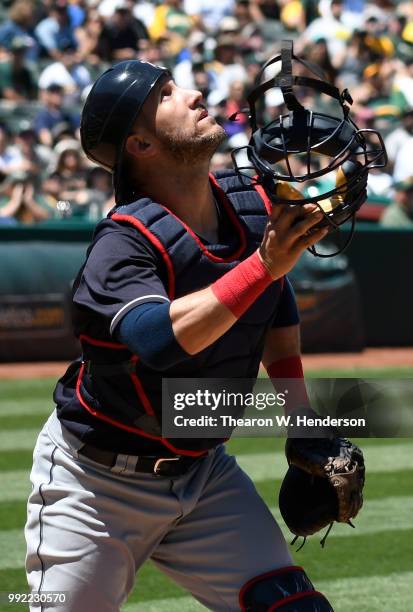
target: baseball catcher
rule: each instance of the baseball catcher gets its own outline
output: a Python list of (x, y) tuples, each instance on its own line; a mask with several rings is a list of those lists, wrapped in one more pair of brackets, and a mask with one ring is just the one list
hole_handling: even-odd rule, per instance
[[(252, 173), (236, 169), (210, 174), (210, 159), (227, 134), (206, 109), (201, 92), (179, 88), (167, 68), (136, 60), (118, 62), (99, 77), (87, 97), (81, 120), (81, 143), (88, 158), (113, 174), (116, 205), (97, 226), (83, 264), (73, 284), (73, 326), (83, 351), (55, 386), (53, 411), (39, 436), (34, 455), (26, 529), (28, 582), (32, 591), (67, 592), (64, 607), (47, 606), (48, 612), (117, 612), (125, 602), (147, 558), (206, 607), (216, 612), (233, 611), (332, 612), (332, 605), (314, 587), (303, 568), (295, 565), (277, 522), (248, 477), (225, 448), (224, 439), (197, 436), (173, 438), (162, 435), (162, 379), (221, 378), (256, 379), (262, 361), (271, 378), (295, 378), (302, 382), (295, 406), (307, 406), (300, 355), (299, 318), (293, 290), (287, 275), (305, 250), (311, 248), (357, 209), (363, 201), (368, 167), (381, 161), (366, 146), (362, 132), (351, 123), (347, 109), (342, 120), (308, 113), (293, 95), (295, 81), (290, 70), (291, 48), (283, 47), (283, 76), (272, 84), (281, 88), (290, 113), (275, 124), (253, 132), (248, 152)], [(308, 535), (334, 520), (350, 522), (361, 506), (364, 474), (361, 452), (348, 442), (330, 434), (319, 439), (288, 439), (287, 446), (288, 472), (279, 499), (286, 522), (296, 534)], [(285, 183), (305, 181), (303, 175), (293, 175), (288, 156), (303, 152), (311, 175), (311, 154), (317, 148), (329, 161), (316, 172), (340, 171), (335, 189), (321, 198), (303, 198), (287, 188)], [(343, 107), (349, 98), (325, 83), (319, 86), (340, 99)], [(254, 103), (266, 86), (251, 95)]]

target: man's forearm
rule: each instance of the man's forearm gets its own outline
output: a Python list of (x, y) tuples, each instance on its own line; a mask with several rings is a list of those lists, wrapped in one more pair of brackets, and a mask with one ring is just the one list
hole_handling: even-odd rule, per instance
[(193, 355), (201, 351), (222, 336), (237, 320), (236, 316), (216, 298), (211, 287), (207, 288), (173, 301), (170, 308), (170, 315), (172, 322), (172, 327), (177, 341), (187, 353)]
[(201, 351), (221, 337), (254, 302), (263, 291), (272, 283), (273, 279), (256, 252), (247, 259), (228, 272), (211, 286), (173, 301), (170, 308), (170, 314), (173, 331), (178, 342), (187, 353), (193, 355)]
[(273, 328), (268, 332), (263, 355), (262, 362), (267, 371), (269, 377), (272, 381), (275, 388), (279, 391), (280, 385), (284, 388), (287, 383), (288, 388), (288, 397), (285, 407), (285, 412), (287, 415), (299, 407), (308, 406), (308, 399), (301, 359), (300, 340), (300, 329), (298, 324), (277, 328)]

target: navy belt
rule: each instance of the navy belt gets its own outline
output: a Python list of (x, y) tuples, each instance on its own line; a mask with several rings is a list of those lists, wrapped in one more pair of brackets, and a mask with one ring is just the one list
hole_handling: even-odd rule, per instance
[[(185, 473), (198, 461), (206, 454), (195, 457), (182, 456), (168, 457), (138, 456), (134, 471), (142, 473), (154, 474), (158, 476), (178, 476)], [(90, 445), (86, 444), (78, 450), (78, 455), (86, 457), (98, 463), (107, 467), (113, 467), (116, 463), (119, 455), (116, 453), (99, 449)]]

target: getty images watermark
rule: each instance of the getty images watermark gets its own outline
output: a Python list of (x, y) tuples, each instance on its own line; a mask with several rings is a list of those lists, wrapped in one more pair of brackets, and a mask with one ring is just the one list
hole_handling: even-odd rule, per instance
[[(229, 392), (225, 390), (214, 392), (208, 389), (202, 390), (198, 389), (192, 393), (177, 392), (173, 396), (173, 410), (180, 411), (195, 407), (201, 414), (195, 417), (178, 414), (173, 415), (173, 422), (175, 427), (217, 427), (221, 426), (226, 427), (262, 427), (266, 428), (281, 427), (298, 427), (343, 426), (366, 427), (366, 418), (332, 418), (329, 414), (325, 417), (311, 417), (307, 415), (293, 415), (278, 414), (266, 417), (262, 416), (236, 417), (231, 414), (222, 414), (222, 409), (247, 408), (255, 408), (258, 412), (276, 406), (282, 408), (286, 407), (288, 390), (279, 393), (267, 392), (253, 393)], [(205, 414), (205, 409), (217, 415)]]
[(297, 436), (320, 436), (323, 427), (335, 427), (340, 435), (363, 437), (393, 437), (413, 435), (413, 380), (384, 381), (353, 379), (312, 379), (307, 382), (309, 404), (317, 414), (309, 414), (304, 411), (290, 413), (302, 385), (302, 380), (287, 379), (272, 381), (264, 379), (169, 379), (163, 379), (162, 410), (163, 418), (162, 433), (165, 437), (182, 438), (198, 438), (202, 437), (225, 438), (231, 435), (258, 437), (263, 436)]
[[(195, 408), (199, 416), (187, 416), (183, 414), (172, 414), (174, 427), (185, 428), (213, 428), (222, 429), (241, 427), (274, 427), (273, 417), (245, 417), (237, 416), (237, 413), (251, 407), (257, 411), (262, 411), (269, 407), (285, 407), (287, 393), (260, 393), (228, 391), (224, 388), (220, 391), (212, 391), (208, 389), (197, 389), (194, 393), (188, 392), (182, 392), (174, 393), (172, 402), (174, 411), (184, 411), (188, 412), (187, 408)], [(277, 426), (285, 426), (289, 424), (283, 422), (284, 416), (276, 415)]]
[(231, 407), (235, 406), (244, 407), (254, 407), (258, 410), (263, 410), (269, 406), (274, 406), (285, 407), (287, 400), (288, 388), (283, 393), (265, 392), (258, 393), (248, 392), (241, 392), (227, 391), (224, 387), (220, 392), (212, 391), (208, 389), (198, 389), (194, 392), (178, 392), (173, 394), (173, 408), (178, 411), (190, 407), (196, 406), (201, 409), (204, 407), (214, 411), (222, 407)]

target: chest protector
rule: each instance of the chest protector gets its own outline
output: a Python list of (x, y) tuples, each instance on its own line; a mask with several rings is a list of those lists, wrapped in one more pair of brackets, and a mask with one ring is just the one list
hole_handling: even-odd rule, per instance
[[(103, 339), (81, 336), (84, 361), (80, 369), (77, 390), (78, 401), (93, 415), (130, 432), (159, 440), (172, 451), (182, 454), (198, 454), (217, 444), (219, 440), (197, 439), (161, 440), (162, 378), (239, 378), (256, 380), (266, 333), (275, 317), (283, 283), (282, 279), (271, 284), (237, 322), (219, 339), (196, 355), (166, 370), (156, 371), (147, 367), (123, 345)], [(233, 172), (227, 171), (215, 177), (211, 175), (213, 189), (225, 213), (230, 228), (221, 244), (205, 246), (197, 235), (165, 207), (146, 198), (116, 208), (111, 215), (112, 220), (135, 227), (155, 248), (164, 262), (167, 273), (169, 298), (172, 300), (208, 286), (254, 252), (261, 242), (267, 220), (270, 205), (262, 192), (258, 192), (247, 180), (242, 185)]]

